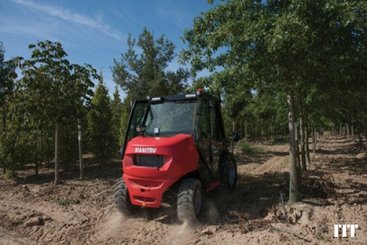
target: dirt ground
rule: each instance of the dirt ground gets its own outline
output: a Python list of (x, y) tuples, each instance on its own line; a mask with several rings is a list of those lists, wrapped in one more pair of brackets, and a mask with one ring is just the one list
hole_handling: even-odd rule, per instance
[[(207, 195), (207, 207), (202, 216), (200, 224), (194, 227), (178, 223), (173, 207), (166, 206), (157, 210), (142, 210), (134, 217), (124, 217), (113, 207), (112, 191), (115, 181), (120, 176), (120, 164), (116, 162), (104, 167), (91, 167), (86, 171), (87, 179), (83, 181), (78, 180), (71, 174), (62, 174), (64, 182), (56, 187), (52, 186), (52, 170), (42, 169), (40, 177), (34, 177), (32, 169), (21, 172), (16, 180), (7, 180), (0, 173), (0, 244), (280, 244), (367, 244), (367, 156), (358, 149), (356, 141), (334, 136), (329, 136), (319, 140), (316, 156), (308, 167), (309, 171), (303, 181), (303, 201), (293, 205), (287, 205), (288, 187), (288, 145), (262, 145), (264, 153), (248, 156), (237, 153), (239, 179), (237, 191), (232, 193), (219, 189)], [(354, 238), (334, 238), (334, 224), (359, 224)]]

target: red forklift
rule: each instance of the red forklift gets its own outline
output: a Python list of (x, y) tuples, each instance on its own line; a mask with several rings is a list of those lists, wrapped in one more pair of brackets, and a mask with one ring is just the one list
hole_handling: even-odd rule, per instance
[(177, 216), (180, 221), (196, 222), (203, 208), (203, 194), (212, 190), (222, 184), (230, 190), (235, 190), (237, 179), (237, 167), (234, 156), (228, 149), (230, 142), (226, 139), (221, 111), (221, 103), (220, 99), (200, 89), (196, 93), (147, 98), (148, 99), (135, 101), (130, 115), (124, 145), (121, 150), (123, 158), (122, 163), (123, 174), (116, 187), (114, 193), (115, 204), (123, 214), (128, 215), (134, 212), (138, 207), (149, 208), (160, 208), (163, 197), (167, 191), (172, 189), (176, 192)]

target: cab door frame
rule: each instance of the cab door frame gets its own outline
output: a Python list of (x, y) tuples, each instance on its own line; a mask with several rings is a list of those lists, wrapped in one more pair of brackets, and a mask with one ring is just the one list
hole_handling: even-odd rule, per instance
[(211, 99), (210, 102), (210, 106), (211, 140), (211, 144), (213, 163), (213, 170), (212, 168), (213, 173), (216, 178), (220, 178), (220, 164), (225, 153), (226, 148), (223, 121), (222, 122), (221, 111), (221, 106), (219, 101), (215, 99)]
[[(146, 114), (146, 110), (149, 109), (149, 102), (146, 100), (138, 100), (133, 102), (132, 108), (129, 117), (128, 121), (128, 125), (125, 132), (125, 136), (123, 144), (121, 148), (121, 155), (122, 159), (124, 158), (126, 147), (129, 140), (137, 136), (138, 134), (136, 130), (136, 126), (140, 123), (142, 123)], [(137, 115), (142, 117), (140, 119), (138, 118), (134, 119), (134, 116), (136, 116), (135, 110), (140, 106), (143, 106), (142, 115)], [(133, 125), (132, 122), (135, 121)]]

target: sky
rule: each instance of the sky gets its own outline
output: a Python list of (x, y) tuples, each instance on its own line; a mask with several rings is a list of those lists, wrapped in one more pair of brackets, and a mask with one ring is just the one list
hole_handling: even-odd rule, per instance
[[(61, 0), (0, 0), (0, 39), (3, 43), (5, 50), (5, 60), (18, 55), (28, 59), (30, 55), (29, 44), (44, 40), (48, 40), (61, 42), (70, 62), (78, 64), (90, 64), (98, 70), (103, 72), (104, 81), (112, 95), (115, 85), (112, 78), (111, 67), (114, 59), (119, 59), (121, 54), (127, 50), (127, 38), (130, 32), (136, 38), (146, 26), (157, 37), (163, 34), (175, 44), (177, 53), (186, 46), (181, 39), (185, 29), (190, 28), (195, 17), (213, 7), (207, 0), (102, 0)], [(179, 66), (176, 59), (170, 64), (169, 69), (174, 70)]]

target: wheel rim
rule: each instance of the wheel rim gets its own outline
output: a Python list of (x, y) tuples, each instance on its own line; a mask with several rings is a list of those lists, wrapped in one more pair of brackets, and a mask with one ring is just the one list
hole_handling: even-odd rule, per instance
[(194, 207), (196, 215), (198, 215), (200, 211), (202, 202), (202, 197), (200, 189), (200, 188), (201, 187), (197, 188), (195, 194)]
[(230, 186), (234, 185), (236, 177), (236, 173), (235, 168), (233, 163), (232, 162), (229, 166), (228, 177), (228, 182)]

